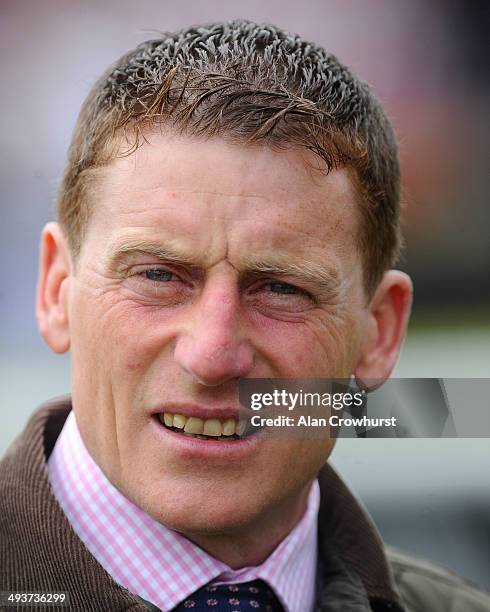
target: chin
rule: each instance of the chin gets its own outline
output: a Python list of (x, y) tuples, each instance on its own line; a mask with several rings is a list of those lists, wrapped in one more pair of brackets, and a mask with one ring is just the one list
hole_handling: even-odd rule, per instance
[(253, 522), (260, 514), (260, 500), (255, 499), (254, 504), (246, 503), (243, 497), (232, 492), (225, 493), (213, 487), (207, 487), (203, 490), (190, 491), (191, 485), (185, 485), (179, 488), (175, 487), (171, 493), (161, 491), (153, 495), (142, 496), (137, 504), (158, 522), (177, 531), (187, 534), (217, 535), (238, 531)]

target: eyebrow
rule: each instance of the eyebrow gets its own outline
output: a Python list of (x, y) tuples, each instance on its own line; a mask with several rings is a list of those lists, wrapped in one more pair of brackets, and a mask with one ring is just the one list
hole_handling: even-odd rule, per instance
[(171, 241), (164, 245), (163, 244), (137, 239), (139, 240), (127, 240), (111, 248), (112, 252), (109, 256), (109, 264), (111, 268), (115, 268), (126, 260), (139, 255), (150, 255), (162, 261), (171, 262), (177, 264), (197, 266), (199, 265), (198, 261), (194, 258), (185, 254), (180, 250), (172, 246)]
[[(311, 261), (295, 262), (287, 261), (282, 258), (272, 258), (268, 261), (246, 256), (241, 262), (240, 267), (236, 268), (242, 276), (247, 275), (270, 274), (280, 276), (290, 276), (313, 286), (331, 300), (340, 293), (341, 281), (336, 269), (326, 264), (319, 264)], [(194, 257), (173, 246), (171, 240), (164, 244), (137, 239), (138, 240), (126, 240), (114, 246), (109, 257), (109, 264), (114, 270), (128, 259), (141, 255), (149, 255), (163, 262), (172, 263), (176, 265), (185, 265), (197, 268), (202, 267), (202, 263)]]
[(340, 291), (341, 282), (337, 270), (327, 265), (306, 261), (299, 263), (281, 260), (268, 262), (260, 260), (250, 259), (246, 259), (244, 263), (246, 271), (253, 274), (266, 273), (281, 276), (291, 276), (308, 284), (313, 286), (321, 292), (332, 298), (338, 295)]

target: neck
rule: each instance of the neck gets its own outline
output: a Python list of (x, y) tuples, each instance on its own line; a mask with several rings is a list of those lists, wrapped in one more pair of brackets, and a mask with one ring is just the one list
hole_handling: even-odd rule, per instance
[(183, 533), (186, 537), (216, 559), (221, 561), (234, 570), (262, 564), (287, 536), (301, 519), (307, 507), (308, 497), (313, 480), (310, 480), (301, 492), (266, 514), (262, 514), (251, 524), (237, 531), (209, 535), (211, 534)]

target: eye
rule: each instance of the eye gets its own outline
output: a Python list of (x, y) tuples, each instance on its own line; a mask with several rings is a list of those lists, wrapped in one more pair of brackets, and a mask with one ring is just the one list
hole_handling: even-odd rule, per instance
[(291, 314), (304, 312), (315, 307), (315, 301), (311, 294), (302, 288), (284, 281), (276, 279), (264, 279), (251, 287), (251, 291), (248, 295), (248, 303), (252, 304), (266, 315), (274, 316), (277, 314)]
[(280, 294), (289, 295), (293, 294), (302, 293), (299, 289), (287, 283), (274, 281), (276, 282), (271, 282), (266, 285), (270, 290), (271, 292)]
[(127, 271), (124, 280), (123, 278), (124, 287), (137, 295), (160, 305), (176, 305), (181, 303), (191, 295), (193, 286), (191, 282), (179, 271), (175, 271), (167, 266), (161, 267), (156, 264), (141, 264)]
[(144, 276), (149, 280), (155, 282), (167, 282), (171, 281), (174, 277), (173, 273), (166, 270), (160, 269), (149, 269), (144, 271)]

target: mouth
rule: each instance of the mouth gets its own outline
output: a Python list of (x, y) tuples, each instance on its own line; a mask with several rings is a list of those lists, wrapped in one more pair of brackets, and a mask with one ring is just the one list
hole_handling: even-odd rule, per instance
[(259, 431), (259, 428), (253, 428), (246, 420), (231, 418), (219, 419), (215, 418), (207, 419), (179, 414), (164, 412), (155, 415), (160, 424), (166, 429), (182, 436), (201, 440), (227, 442), (239, 441), (251, 436)]

